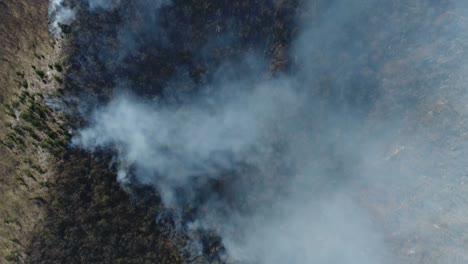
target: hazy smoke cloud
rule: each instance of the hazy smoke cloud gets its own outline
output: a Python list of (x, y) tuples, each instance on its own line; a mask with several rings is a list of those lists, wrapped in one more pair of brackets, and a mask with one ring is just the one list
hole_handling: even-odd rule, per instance
[[(468, 257), (462, 250), (466, 243), (466, 200), (462, 196), (466, 177), (460, 156), (466, 149), (464, 144), (455, 142), (465, 137), (464, 108), (459, 103), (459, 96), (465, 96), (463, 71), (466, 67), (463, 29), (468, 21), (458, 10), (460, 1), (435, 2), (429, 1), (343, 1), (320, 2), (311, 0), (300, 23), (303, 29), (290, 51), (298, 69), (286, 76), (267, 77), (254, 66), (250, 74), (245, 74), (250, 62), (263, 65), (261, 60), (249, 58), (234, 69), (244, 74), (234, 80), (221, 70), (217, 79), (190, 96), (171, 101), (160, 98), (140, 98), (121, 91), (109, 104), (97, 108), (89, 118), (89, 124), (72, 140), (75, 145), (91, 150), (102, 148), (115, 149), (119, 160), (119, 180), (124, 184), (134, 177), (141, 182), (153, 185), (161, 193), (166, 206), (174, 209), (179, 218), (191, 207), (195, 212), (193, 219), (185, 223), (192, 240), (197, 241), (197, 230), (213, 230), (221, 236), (228, 260), (243, 263), (345, 263), (353, 264), (398, 263), (465, 263)], [(426, 257), (436, 251), (437, 257)]]
[[(276, 83), (259, 84), (252, 90), (243, 90), (242, 85), (253, 85), (245, 83), (232, 84), (226, 87), (218, 87), (214, 94), (202, 94), (183, 105), (170, 105), (157, 101), (145, 101), (122, 94), (104, 108), (94, 114), (91, 119), (92, 127), (80, 131), (80, 143), (87, 146), (104, 147), (116, 145), (122, 153), (122, 159), (131, 164), (136, 163), (138, 168), (150, 172), (149, 178), (160, 176), (176, 182), (180, 181), (185, 182), (190, 176), (201, 174), (215, 177), (220, 170), (234, 169), (235, 163), (258, 159), (254, 157), (270, 151), (265, 143), (271, 141), (270, 135), (261, 132), (266, 131), (274, 133), (279, 121), (291, 115), (300, 99), (293, 91)], [(118, 116), (121, 122), (114, 122)]]
[(114, 8), (118, 6), (119, 5), (121, 1), (119, 0), (85, 0), (88, 2), (89, 6), (89, 8), (94, 9), (92, 10), (97, 9), (102, 8), (100, 9), (105, 9), (109, 10)]

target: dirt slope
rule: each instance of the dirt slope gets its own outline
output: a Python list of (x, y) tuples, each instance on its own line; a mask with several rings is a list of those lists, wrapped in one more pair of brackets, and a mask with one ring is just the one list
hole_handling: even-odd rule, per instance
[[(33, 145), (27, 134), (30, 128), (20, 121), (17, 115), (25, 106), (26, 100), (31, 99), (31, 104), (41, 101), (39, 97), (34, 98), (36, 93), (45, 93), (53, 88), (53, 83), (46, 84), (39, 79), (35, 70), (32, 66), (39, 70), (52, 61), (56, 55), (54, 51), (54, 41), (49, 37), (47, 15), (48, 1), (9, 0), (11, 1), (0, 1), (0, 38), (3, 42), (0, 46), (0, 101), (2, 105), (0, 112), (0, 174), (0, 263), (7, 261), (20, 260), (24, 258), (24, 246), (28, 243), (31, 233), (40, 222), (44, 215), (43, 204), (39, 201), (39, 197), (46, 197), (46, 190), (45, 183), (51, 174), (46, 171), (47, 163), (47, 156), (37, 147)], [(23, 104), (19, 99), (22, 93), (22, 97)]]

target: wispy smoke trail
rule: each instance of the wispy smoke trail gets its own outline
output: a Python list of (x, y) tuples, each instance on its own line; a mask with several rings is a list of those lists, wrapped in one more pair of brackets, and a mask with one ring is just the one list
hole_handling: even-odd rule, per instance
[(58, 35), (61, 31), (60, 25), (66, 25), (72, 22), (75, 18), (75, 11), (69, 7), (65, 5), (63, 0), (51, 0), (49, 5), (49, 9), (48, 13), (51, 20), (50, 26), (50, 30), (54, 35)]
[[(164, 204), (172, 209), (193, 241), (199, 242), (199, 231), (213, 231), (220, 235), (226, 251), (225, 260), (243, 263), (347, 263), (351, 264), (400, 263), (465, 263), (468, 257), (462, 250), (468, 236), (464, 230), (459, 236), (450, 235), (466, 225), (465, 200), (462, 194), (466, 189), (457, 183), (464, 182), (462, 159), (451, 159), (453, 144), (464, 153), (466, 144), (452, 142), (467, 137), (463, 123), (466, 111), (458, 101), (466, 96), (464, 86), (466, 63), (465, 47), (467, 19), (459, 10), (467, 6), (458, 1), (363, 1), (342, 1), (317, 4), (322, 1), (311, 1), (299, 22), (303, 29), (289, 51), (294, 64), (292, 73), (269, 78), (262, 69), (268, 68), (264, 61), (246, 54), (246, 61), (229, 69), (232, 74), (219, 69), (215, 79), (188, 96), (172, 94), (176, 99), (140, 97), (121, 91), (106, 105), (97, 107), (89, 119), (89, 124), (72, 140), (75, 145), (89, 150), (114, 149), (119, 160), (119, 180), (124, 184), (134, 180), (154, 186), (162, 195)], [(137, 34), (145, 34), (150, 27), (139, 27)], [(437, 258), (427, 258), (430, 251), (437, 251)], [(136, 52), (136, 46), (131, 45), (131, 52)]]

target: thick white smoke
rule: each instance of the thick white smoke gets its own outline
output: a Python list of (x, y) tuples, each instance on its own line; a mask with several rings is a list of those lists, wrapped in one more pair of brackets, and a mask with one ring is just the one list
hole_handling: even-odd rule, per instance
[(48, 9), (49, 17), (51, 20), (50, 26), (50, 30), (52, 34), (57, 35), (61, 32), (60, 26), (61, 24), (66, 25), (72, 22), (75, 18), (75, 12), (72, 8), (68, 7), (64, 4), (64, 0), (51, 0), (49, 6), (49, 11)]
[(183, 105), (169, 105), (159, 101), (147, 101), (126, 95), (121, 95), (105, 107), (95, 112), (90, 121), (92, 125), (80, 131), (80, 136), (74, 140), (76, 144), (93, 148), (114, 146), (118, 149), (123, 166), (120, 180), (125, 181), (125, 168), (135, 164), (139, 179), (145, 182), (157, 184), (164, 182), (174, 188), (160, 190), (168, 193), (179, 185), (185, 185), (194, 175), (203, 175), (207, 177), (218, 177), (221, 171), (234, 170), (240, 162), (254, 162), (273, 151), (271, 144), (276, 140), (275, 133), (281, 129), (281, 123), (296, 112), (301, 99), (285, 82), (261, 82), (252, 89), (243, 89), (252, 83), (237, 83), (222, 87), (216, 87), (217, 91), (202, 94)]
[[(468, 255), (462, 250), (468, 239), (465, 207), (468, 203), (463, 194), (466, 177), (461, 156), (467, 144), (453, 142), (466, 138), (464, 122), (467, 111), (459, 105), (459, 97), (465, 97), (463, 71), (466, 67), (465, 45), (467, 20), (456, 8), (460, 1), (437, 3), (429, 1), (353, 1), (342, 0), (318, 6), (315, 0), (308, 9), (300, 36), (294, 43), (291, 56), (301, 68), (291, 75), (267, 78), (257, 71), (236, 81), (226, 77), (220, 71), (218, 80), (180, 103), (168, 102), (160, 98), (144, 99), (124, 93), (117, 94), (109, 104), (96, 109), (89, 119), (89, 124), (72, 140), (75, 145), (89, 150), (112, 148), (116, 150), (120, 164), (119, 180), (124, 183), (134, 176), (141, 182), (153, 185), (162, 195), (165, 205), (181, 213), (188, 205), (197, 207), (196, 219), (190, 223), (189, 229), (215, 230), (221, 236), (229, 261), (269, 264), (292, 263), (333, 263), (364, 264), (387, 263), (467, 263)], [(202, 189), (198, 182), (220, 181), (222, 186), (216, 189)]]

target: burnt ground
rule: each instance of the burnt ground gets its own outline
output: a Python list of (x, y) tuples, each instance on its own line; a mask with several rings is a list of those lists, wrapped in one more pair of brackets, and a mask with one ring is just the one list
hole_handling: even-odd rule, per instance
[[(67, 51), (69, 58), (59, 57), (63, 42), (50, 38), (47, 25), (47, 1), (0, 1), (0, 38), (3, 42), (0, 48), (0, 101), (2, 105), (0, 132), (0, 250), (0, 262), (39, 263), (181, 263), (185, 260), (183, 255), (184, 237), (171, 234), (171, 227), (155, 224), (155, 216), (163, 212), (157, 194), (143, 186), (135, 186), (131, 196), (115, 181), (115, 168), (108, 166), (110, 158), (106, 153), (96, 156), (68, 148), (68, 130), (85, 123), (48, 109), (45, 99), (63, 94), (104, 101), (112, 95), (115, 84), (123, 80), (131, 83), (135, 93), (145, 96), (164, 95), (164, 87), (169, 87), (174, 79), (182, 80), (185, 85), (174, 85), (189, 93), (212, 80), (216, 69), (228, 67), (250, 52), (261, 53), (271, 67), (264, 72), (289, 71), (288, 46), (295, 33), (294, 17), (295, 1), (181, 1), (167, 7), (159, 19), (166, 32), (164, 45), (153, 39), (140, 39), (141, 49), (120, 61), (104, 60), (100, 52), (105, 49), (109, 58), (119, 52), (115, 45), (119, 21), (132, 12), (131, 0), (127, 2), (129, 13), (110, 12), (99, 16), (83, 11), (64, 39), (72, 42)], [(462, 251), (467, 245), (465, 213), (459, 211), (468, 203), (461, 193), (466, 193), (464, 167), (458, 169), (459, 174), (444, 177), (460, 177), (449, 187), (441, 175), (448, 175), (453, 167), (463, 163), (464, 144), (459, 143), (466, 140), (466, 109), (452, 102), (462, 91), (426, 98), (423, 85), (451, 76), (429, 67), (423, 76), (411, 67), (415, 61), (424, 61), (424, 52), (415, 47), (402, 54), (387, 59), (387, 64), (373, 70), (373, 83), (383, 83), (379, 96), (366, 110), (371, 124), (373, 119), (396, 118), (403, 115), (408, 125), (403, 129), (402, 134), (424, 136), (417, 138), (402, 136), (389, 145), (389, 166), (393, 166), (398, 174), (407, 176), (410, 180), (403, 196), (393, 197), (382, 185), (379, 195), (387, 198), (374, 203), (367, 199), (374, 192), (361, 185), (362, 193), (356, 195), (388, 233), (386, 239), (403, 263), (464, 263), (466, 254)], [(438, 215), (421, 225), (418, 233), (393, 232), (399, 228), (389, 215), (404, 215), (409, 219), (417, 217), (418, 208), (435, 199), (443, 206)], [(430, 175), (423, 169), (415, 172), (412, 167), (426, 168), (425, 158), (417, 150), (418, 141), (435, 143), (426, 151), (436, 158), (453, 157), (450, 162), (440, 162)], [(429, 43), (428, 48), (449, 50), (443, 61), (453, 61), (458, 56), (449, 49), (457, 43)], [(326, 98), (332, 98), (337, 92), (323, 80), (321, 89)], [(216, 237), (207, 236), (206, 253), (220, 245)], [(417, 114), (406, 114), (404, 104), (417, 102)], [(420, 87), (411, 91), (397, 88), (403, 86)], [(56, 67), (56, 62), (63, 67), (66, 75)], [(409, 102), (397, 101), (403, 94)], [(350, 93), (348, 100), (353, 101), (356, 96)], [(205, 56), (198, 56), (200, 50), (205, 50)], [(447, 18), (440, 14), (439, 21)], [(391, 78), (394, 82), (383, 82)], [(453, 252), (448, 259), (447, 252)]]
[[(271, 62), (271, 68), (265, 72), (274, 72), (286, 68), (285, 49), (292, 37), (294, 1), (276, 5), (269, 1), (258, 1), (252, 5), (241, 1), (212, 1), (204, 3), (199, 1), (180, 1), (168, 7), (161, 13), (160, 22), (163, 26), (167, 42), (163, 44), (157, 39), (144, 39), (138, 42), (139, 50), (120, 61), (109, 60), (118, 52), (118, 39), (119, 21), (133, 14), (132, 1), (127, 1), (123, 14), (116, 11), (103, 12), (100, 16), (81, 8), (77, 21), (71, 25), (71, 31), (64, 35), (70, 42), (64, 92), (66, 96), (77, 97), (91, 105), (97, 101), (104, 101), (111, 96), (117, 82), (124, 80), (133, 84), (135, 93), (144, 96), (164, 95), (163, 87), (170, 86), (170, 82), (177, 78), (184, 84), (184, 92), (190, 93), (211, 80), (218, 68), (239, 62), (246, 54), (261, 51), (264, 60)], [(128, 186), (131, 196), (118, 185), (115, 179), (115, 168), (108, 168), (110, 156), (104, 154), (97, 159), (75, 149), (66, 149), (56, 154), (58, 158), (56, 180), (50, 183), (50, 196), (47, 207), (47, 215), (41, 228), (37, 230), (27, 250), (29, 263), (82, 263), (177, 263), (181, 262), (210, 263), (221, 260), (219, 253), (223, 250), (218, 237), (212, 233), (200, 234), (204, 239), (204, 256), (192, 255), (187, 248), (185, 235), (176, 230), (169, 216), (168, 222), (155, 222), (156, 218), (167, 213), (158, 202), (157, 194), (148, 187), (140, 186)], [(84, 124), (84, 120), (70, 116), (67, 123), (73, 128)], [(199, 57), (199, 49), (206, 49), (205, 56)], [(205, 46), (208, 38), (213, 38), (211, 46)], [(72, 109), (75, 103), (71, 101), (69, 105)]]

